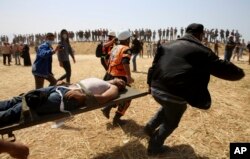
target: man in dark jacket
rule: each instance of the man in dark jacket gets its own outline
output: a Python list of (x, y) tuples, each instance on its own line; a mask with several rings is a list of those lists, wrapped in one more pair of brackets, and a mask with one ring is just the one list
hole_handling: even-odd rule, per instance
[(250, 42), (248, 42), (247, 47), (249, 54), (249, 60), (248, 61), (250, 66)]
[(167, 146), (163, 146), (165, 139), (177, 128), (182, 116), (187, 108), (187, 103), (194, 107), (202, 109), (209, 109), (211, 104), (211, 98), (207, 88), (209, 81), (211, 75), (227, 80), (236, 81), (244, 77), (244, 71), (228, 61), (220, 60), (212, 51), (212, 50), (206, 47), (201, 43), (203, 35), (203, 25), (194, 23), (189, 25), (186, 30), (186, 35), (183, 37), (166, 45), (161, 46), (157, 51), (157, 53), (153, 62), (153, 66), (149, 69), (148, 78), (148, 83), (150, 87), (152, 95), (161, 106), (159, 110), (155, 115), (146, 125), (144, 130), (150, 137), (148, 148), (148, 155), (155, 155), (166, 152), (169, 148)]
[(236, 43), (234, 42), (234, 38), (231, 34), (231, 36), (229, 36), (229, 40), (226, 42), (225, 47), (224, 60), (230, 61), (233, 53), (234, 47), (235, 49)]
[(136, 62), (137, 54), (138, 56), (140, 52), (142, 47), (141, 43), (138, 39), (136, 34), (134, 34), (134, 38), (132, 42), (132, 46), (131, 49), (132, 53), (133, 57), (132, 55), (133, 68), (133, 72), (137, 72), (137, 66)]

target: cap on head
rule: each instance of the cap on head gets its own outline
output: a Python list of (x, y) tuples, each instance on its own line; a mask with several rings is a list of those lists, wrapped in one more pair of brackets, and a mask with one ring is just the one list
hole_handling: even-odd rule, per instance
[(188, 25), (186, 29), (186, 33), (196, 34), (199, 33), (203, 33), (204, 29), (204, 26), (201, 24), (193, 23), (189, 25)]
[(110, 31), (108, 34), (108, 36), (111, 36), (116, 37), (116, 33), (114, 31)]
[(131, 33), (127, 30), (125, 31), (120, 32), (118, 36), (118, 40), (126, 40), (131, 37)]

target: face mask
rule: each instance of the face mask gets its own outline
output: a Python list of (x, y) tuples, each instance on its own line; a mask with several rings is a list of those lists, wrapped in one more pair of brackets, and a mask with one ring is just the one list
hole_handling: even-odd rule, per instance
[(47, 41), (51, 46), (53, 43), (53, 41), (51, 40), (47, 40)]
[(67, 34), (64, 34), (62, 35), (63, 39), (67, 39)]

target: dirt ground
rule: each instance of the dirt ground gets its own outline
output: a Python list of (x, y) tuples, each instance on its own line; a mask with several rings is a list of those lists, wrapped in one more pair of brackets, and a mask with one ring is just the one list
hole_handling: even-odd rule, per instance
[[(209, 87), (213, 101), (212, 108), (206, 111), (193, 108), (189, 106), (182, 119), (179, 126), (169, 138), (164, 142), (172, 148), (172, 152), (159, 157), (148, 157), (146, 151), (148, 138), (142, 131), (144, 125), (152, 116), (157, 110), (159, 106), (150, 95), (133, 100), (124, 117), (128, 122), (124, 127), (112, 127), (112, 118), (108, 120), (104, 117), (99, 109), (89, 112), (77, 115), (72, 119), (65, 122), (64, 126), (55, 129), (51, 128), (52, 122), (47, 123), (16, 131), (14, 133), (18, 141), (28, 145), (30, 149), (30, 159), (136, 159), (157, 158), (162, 159), (171, 158), (175, 159), (198, 158), (229, 158), (229, 143), (234, 142), (250, 142), (250, 76), (250, 65), (248, 65), (246, 56), (240, 61), (232, 61), (237, 65), (244, 69), (246, 76), (243, 80), (235, 82), (224, 81), (211, 76)], [(2, 66), (2, 56), (0, 59), (0, 70), (1, 74), (0, 81), (0, 100), (7, 99), (11, 97), (30, 90), (34, 88), (34, 80), (31, 71), (31, 67), (17, 66), (12, 63), (12, 66)], [(102, 78), (104, 74), (104, 70), (101, 65), (99, 59), (94, 56), (95, 44), (75, 44), (76, 56), (76, 63), (72, 65), (72, 82), (76, 82), (83, 78), (94, 77)], [(135, 80), (135, 82), (132, 87), (142, 91), (147, 89), (146, 81), (147, 71), (153, 60), (145, 56), (137, 59), (138, 67), (138, 73), (131, 73)], [(56, 56), (54, 56), (53, 63), (53, 71), (57, 79), (64, 71), (59, 65)], [(0, 158), (5, 159), (10, 157), (7, 154), (0, 154)], [(115, 109), (111, 111), (111, 117), (114, 115)], [(32, 53), (32, 62), (35, 57)], [(49, 85), (46, 81), (45, 86)]]

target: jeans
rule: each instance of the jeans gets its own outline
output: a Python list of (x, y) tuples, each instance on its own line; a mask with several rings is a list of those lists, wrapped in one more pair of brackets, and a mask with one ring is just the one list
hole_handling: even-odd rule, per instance
[[(68, 92), (68, 89), (66, 88), (59, 87), (59, 88), (55, 86), (51, 86), (51, 87), (37, 89), (28, 93), (28, 94), (32, 94), (33, 92), (33, 95), (38, 94), (37, 92), (44, 94), (47, 96), (46, 100), (42, 100), (41, 102), (33, 102), (37, 104), (36, 105), (32, 105), (26, 100), (27, 101), (27, 105), (39, 115), (44, 115), (48, 114), (59, 113), (60, 111), (61, 97), (57, 91), (56, 93), (56, 89), (60, 90), (63, 96)], [(19, 122), (21, 114), (22, 108), (22, 98), (24, 97), (19, 96), (18, 97), (14, 97), (10, 100), (0, 101), (0, 126), (4, 126), (15, 123)], [(76, 100), (72, 99), (73, 100), (68, 100), (64, 98), (63, 100), (64, 104), (64, 109), (68, 111), (70, 111), (80, 107), (81, 106)]]
[(136, 57), (137, 57), (139, 53), (135, 53), (135, 55), (134, 53), (132, 58), (133, 66), (133, 71), (137, 71)]
[(22, 99), (22, 97), (15, 97), (9, 100), (0, 101), (0, 126), (6, 126), (6, 125), (14, 123), (19, 121), (21, 113)]
[(62, 62), (63, 66), (63, 67), (66, 73), (59, 78), (58, 80), (62, 80), (66, 78), (66, 82), (69, 83), (70, 83), (71, 72), (71, 68), (70, 61), (64, 61)]
[(160, 105), (161, 103), (161, 107), (158, 111), (151, 119), (147, 124), (147, 128), (148, 127), (153, 130), (156, 130), (151, 137), (149, 143), (149, 149), (156, 149), (161, 148), (161, 147), (168, 136), (177, 128), (182, 116), (184, 113), (187, 107), (187, 105), (185, 104), (181, 104), (173, 103), (168, 101), (164, 101), (155, 97), (155, 99)]

